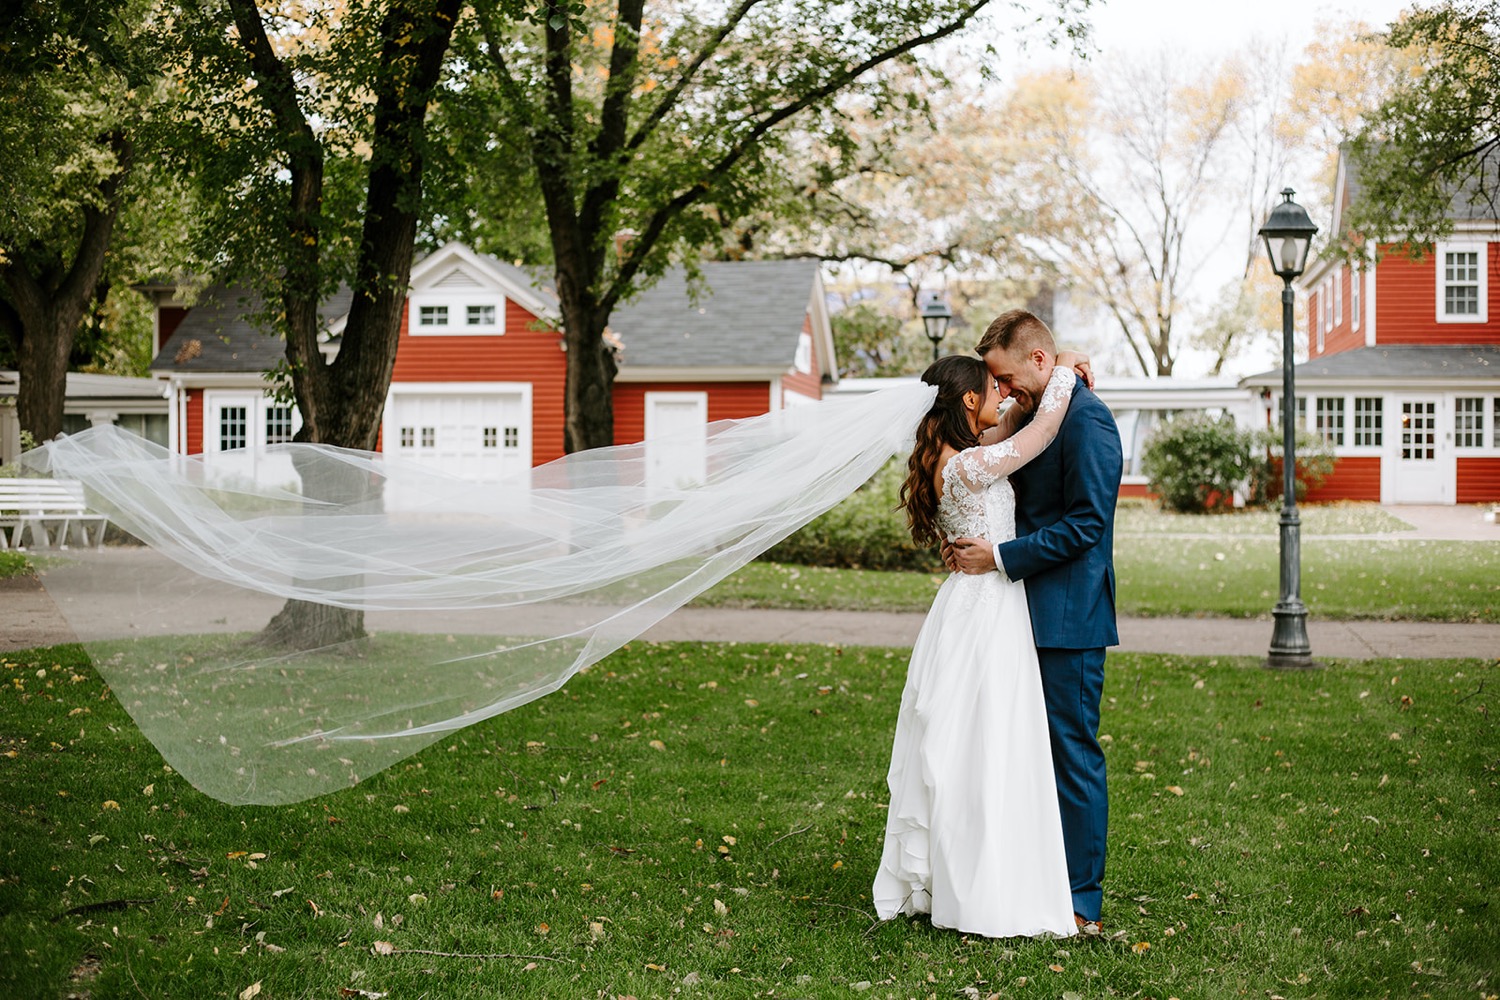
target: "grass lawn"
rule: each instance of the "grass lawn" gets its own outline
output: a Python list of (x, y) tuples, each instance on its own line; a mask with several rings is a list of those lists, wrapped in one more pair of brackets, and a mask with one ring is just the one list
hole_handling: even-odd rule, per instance
[[(1302, 539), (1302, 596), (1313, 619), (1390, 619), (1500, 622), (1500, 542), (1335, 539), (1313, 536)], [(1116, 536), (1117, 610), (1124, 615), (1166, 616), (1177, 615), (1268, 616), (1279, 590), (1279, 543), (1275, 537), (1229, 534), (1216, 538), (1171, 538), (1144, 534)], [(759, 562), (750, 564), (697, 600), (700, 605), (926, 611), (943, 577), (938, 574), (892, 571), (846, 570)]]
[(634, 643), (550, 697), (458, 734), (356, 788), (292, 807), (227, 807), (201, 796), (169, 771), (73, 646), (0, 656), (0, 997), (217, 997), (297, 997), (991, 997), (1488, 997), (1500, 992), (1500, 852), (1500, 745), (1487, 706), (1500, 683), (1496, 661), (1344, 662), (1310, 674), (1268, 673), (1250, 660), (1112, 656), (1102, 730), (1111, 770), (1111, 847), (1105, 913), (1115, 940), (975, 941), (917, 920), (876, 924), (867, 899), (884, 829), (884, 775), (905, 663), (902, 650)]

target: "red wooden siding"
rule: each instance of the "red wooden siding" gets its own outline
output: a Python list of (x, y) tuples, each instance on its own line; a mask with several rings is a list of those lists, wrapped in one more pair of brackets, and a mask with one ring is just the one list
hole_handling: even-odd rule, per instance
[(186, 454), (201, 454), (204, 450), (204, 393), (202, 389), (188, 389), (187, 394), (186, 436)]
[(649, 392), (676, 392), (705, 391), (707, 395), (707, 420), (741, 419), (766, 413), (770, 407), (770, 385), (765, 382), (688, 383), (676, 382), (652, 383), (626, 383), (616, 382), (613, 391), (614, 425), (614, 440), (616, 444), (637, 443), (645, 439), (645, 395)]
[(1333, 472), (1316, 488), (1308, 491), (1305, 499), (1310, 502), (1323, 502), (1345, 500), (1380, 502), (1381, 498), (1381, 460), (1379, 456), (1347, 457), (1336, 458)]
[(507, 298), (505, 305), (505, 334), (500, 336), (410, 336), (408, 315), (403, 317), (392, 382), (507, 382), (532, 384), (532, 453), (534, 466), (563, 456), (565, 359), (559, 334), (555, 331), (533, 329), (537, 317)]
[(821, 399), (821, 380), (817, 338), (812, 335), (811, 315), (804, 317), (804, 324), (802, 332), (810, 337), (812, 345), (810, 372), (804, 373), (795, 371), (783, 377), (782, 382), (784, 390), (793, 392), (815, 399)]
[(1460, 504), (1500, 502), (1500, 457), (1458, 457), (1457, 462), (1456, 502)]
[(1382, 344), (1483, 344), (1500, 343), (1500, 244), (1489, 243), (1487, 262), (1488, 273), (1487, 292), (1490, 302), (1487, 323), (1437, 323), (1436, 318), (1436, 257), (1430, 251), (1421, 262), (1414, 262), (1387, 245), (1380, 248), (1383, 256), (1377, 267), (1378, 292), (1376, 298), (1378, 342)]
[[(1365, 346), (1365, 328), (1369, 318), (1365, 314), (1365, 303), (1361, 301), (1361, 323), (1358, 329), (1354, 328), (1352, 320), (1351, 295), (1354, 275), (1348, 267), (1340, 267), (1335, 270), (1334, 281), (1339, 285), (1338, 302), (1341, 308), (1335, 315), (1336, 322), (1330, 331), (1324, 334), (1322, 351), (1318, 350), (1318, 339), (1315, 332), (1309, 339), (1311, 358)], [(1316, 323), (1321, 321), (1321, 314), (1312, 311), (1314, 304), (1319, 310), (1324, 306), (1321, 295), (1314, 301), (1310, 298), (1309, 313), (1315, 321), (1311, 329), (1317, 331)], [(1325, 293), (1333, 286), (1322, 286)]]

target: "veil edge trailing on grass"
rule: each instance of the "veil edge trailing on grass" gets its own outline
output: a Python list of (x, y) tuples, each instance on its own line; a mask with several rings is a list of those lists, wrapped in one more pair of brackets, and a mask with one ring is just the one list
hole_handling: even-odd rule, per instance
[[(709, 425), (705, 434), (577, 453), (500, 482), (474, 483), (380, 454), (303, 443), (185, 458), (111, 426), (99, 426), (28, 453), (22, 461), (38, 472), (83, 483), (90, 506), (150, 547), (73, 553), (46, 566), (42, 580), (122, 704), (171, 766), (201, 791), (228, 803), (290, 803), (350, 786), (448, 734), (557, 690), (575, 673), (614, 651), (857, 489), (893, 454), (906, 448), (936, 389), (919, 383)], [(269, 647), (253, 639), (290, 599), (362, 613), (368, 634), (356, 640)]]

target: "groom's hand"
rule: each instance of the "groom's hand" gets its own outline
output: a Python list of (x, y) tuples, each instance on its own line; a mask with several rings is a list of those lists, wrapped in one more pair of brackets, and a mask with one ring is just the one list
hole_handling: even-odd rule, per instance
[(996, 571), (996, 566), (993, 548), (989, 541), (979, 538), (959, 538), (952, 544), (951, 563), (945, 549), (945, 562), (949, 563), (950, 569), (968, 574), (979, 574)]

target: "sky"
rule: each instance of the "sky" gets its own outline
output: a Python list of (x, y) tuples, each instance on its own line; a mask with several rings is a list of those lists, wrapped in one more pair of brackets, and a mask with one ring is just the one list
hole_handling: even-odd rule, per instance
[(1255, 36), (1272, 39), (1285, 37), (1296, 52), (1313, 38), (1316, 25), (1322, 19), (1360, 20), (1382, 27), (1413, 3), (1409, 0), (1203, 0), (1106, 0), (1089, 12), (1097, 46), (1103, 52), (1167, 45), (1209, 55), (1227, 51)]
[[(1096, 59), (1163, 49), (1184, 52), (1205, 61), (1224, 55), (1257, 38), (1272, 41), (1285, 38), (1289, 60), (1295, 62), (1307, 44), (1314, 40), (1319, 22), (1351, 23), (1361, 21), (1379, 29), (1413, 5), (1413, 0), (1097, 0), (1086, 16), (1093, 26), (1092, 41)], [(1016, 61), (1003, 77), (1012, 79), (1020, 72), (1066, 63), (1072, 55), (1034, 44), (1016, 55)], [(1265, 369), (1277, 363), (1276, 345), (1268, 343), (1227, 364), (1224, 374), (1238, 376)], [(1205, 302), (1212, 299), (1223, 276), (1222, 269), (1212, 265), (1201, 268), (1194, 297)], [(1186, 350), (1179, 359), (1177, 373), (1188, 378), (1203, 374), (1212, 359)], [(1110, 325), (1104, 323), (1093, 332), (1109, 339), (1119, 338)], [(1287, 181), (1297, 187), (1295, 177)]]

